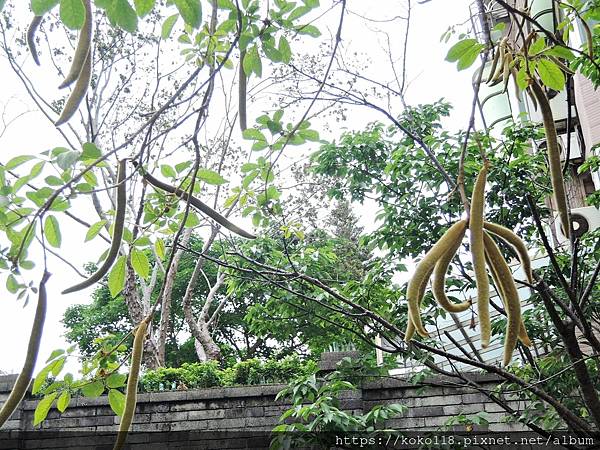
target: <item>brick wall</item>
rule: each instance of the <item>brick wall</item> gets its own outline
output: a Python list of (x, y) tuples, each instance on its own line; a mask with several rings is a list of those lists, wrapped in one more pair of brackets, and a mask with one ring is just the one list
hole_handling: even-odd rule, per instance
[[(275, 401), (276, 394), (282, 389), (283, 385), (259, 385), (143, 394), (139, 395), (133, 427), (134, 434), (128, 440), (133, 447), (146, 450), (167, 448), (164, 444), (156, 441), (169, 434), (182, 441), (193, 439), (204, 439), (202, 446), (193, 448), (268, 448), (268, 436), (262, 433), (262, 441), (252, 444), (253, 432), (270, 431), (278, 422), (278, 417), (290, 406), (282, 401)], [(433, 387), (417, 388), (412, 384), (394, 379), (386, 379), (364, 384), (362, 389), (344, 392), (340, 399), (345, 410), (360, 413), (378, 404), (401, 403), (410, 407), (403, 417), (387, 422), (389, 428), (409, 430), (434, 430), (456, 414), (474, 414), (484, 410), (490, 415), (489, 431), (520, 431), (518, 427), (503, 422), (504, 414), (496, 404), (486, 402), (486, 398), (472, 389), (442, 386), (439, 380), (432, 380)], [(10, 433), (0, 433), (0, 448), (60, 448), (111, 449), (119, 421), (109, 407), (107, 397), (72, 399), (69, 408), (62, 415), (55, 409), (51, 410), (39, 431), (33, 432), (32, 422), (36, 401), (27, 398), (4, 428), (20, 432), (13, 434), (11, 444), (6, 441)], [(0, 376), (0, 403), (4, 400), (14, 381), (15, 376)], [(475, 376), (480, 384), (492, 389), (496, 380), (489, 376)], [(213, 444), (206, 444), (207, 435)], [(222, 436), (214, 435), (215, 431), (222, 432)], [(195, 438), (193, 432), (200, 432)], [(513, 401), (512, 407), (519, 406)]]

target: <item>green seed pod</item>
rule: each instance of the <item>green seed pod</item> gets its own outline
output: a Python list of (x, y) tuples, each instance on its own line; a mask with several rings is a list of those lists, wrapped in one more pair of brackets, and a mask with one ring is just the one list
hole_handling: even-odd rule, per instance
[(532, 92), (536, 99), (542, 114), (542, 119), (546, 137), (548, 159), (556, 209), (559, 215), (560, 221), (566, 237), (570, 238), (570, 220), (561, 162), (560, 155), (560, 148), (558, 142), (558, 137), (551, 107), (547, 97), (542, 88), (536, 81), (531, 84)]
[(239, 121), (240, 127), (242, 132), (246, 130), (247, 126), (246, 110), (247, 92), (247, 76), (245, 73), (243, 66), (243, 61), (247, 52), (241, 50), (240, 55), (239, 73), (238, 88), (238, 95)]
[(146, 181), (153, 186), (164, 191), (175, 195), (182, 200), (188, 202), (197, 209), (204, 214), (225, 228), (239, 235), (248, 239), (255, 239), (256, 236), (244, 230), (230, 222), (228, 219), (207, 205), (199, 199), (191, 195), (187, 192), (183, 190), (167, 184), (157, 179), (145, 171), (136, 161), (132, 161), (135, 167), (140, 169), (141, 174)]
[(518, 339), (522, 321), (521, 312), (520, 298), (509, 267), (496, 244), (486, 232), (484, 235), (485, 247), (489, 260), (489, 264), (496, 272), (504, 297), (506, 314), (507, 314), (507, 327), (505, 337), (503, 359), (503, 366), (508, 366), (511, 360)]
[(138, 326), (134, 339), (132, 355), (131, 366), (127, 384), (124, 410), (121, 419), (116, 441), (113, 450), (120, 450), (124, 445), (134, 417), (137, 400), (137, 389), (143, 353), (143, 348), (148, 326), (147, 318), (141, 322)]
[(35, 35), (37, 30), (43, 19), (43, 16), (34, 16), (30, 25), (28, 29), (26, 38), (29, 50), (34, 61), (36, 65), (40, 65), (39, 57), (37, 51), (35, 40)]
[(498, 224), (488, 222), (484, 222), (484, 228), (495, 235), (499, 237), (511, 246), (518, 256), (519, 259), (529, 283), (533, 284), (534, 283), (531, 260), (529, 256), (527, 247), (523, 241), (511, 230)]
[(77, 111), (81, 102), (85, 97), (91, 79), (92, 59), (91, 52), (89, 52), (78, 79), (73, 90), (65, 103), (63, 110), (59, 119), (55, 122), (55, 126), (60, 126), (69, 121)]
[(486, 268), (483, 235), (484, 209), (485, 197), (485, 186), (488, 169), (488, 164), (486, 161), (478, 176), (473, 191), (471, 204), (469, 225), (470, 233), (470, 247), (477, 288), (477, 307), (480, 326), (481, 338), (481, 344), (484, 349), (489, 345), (491, 333), (491, 327), (489, 313), (489, 281)]
[(30, 384), (38, 355), (44, 326), (47, 308), (47, 294), (45, 285), (51, 274), (45, 271), (39, 285), (37, 306), (30, 335), (25, 361), (22, 369), (16, 380), (12, 390), (0, 409), (0, 428), (9, 419), (21, 402)]
[[(431, 249), (427, 253), (418, 265), (412, 279), (408, 284), (407, 293), (408, 308), (409, 318), (415, 328), (417, 333), (424, 337), (428, 337), (429, 335), (422, 323), (420, 315), (420, 299), (419, 295), (422, 291), (424, 285), (426, 285), (429, 278), (435, 265), (438, 261), (452, 246), (456, 241), (457, 237), (464, 232), (466, 225), (466, 220), (460, 220), (451, 226)], [(406, 335), (405, 342), (409, 340)]]
[(442, 308), (451, 313), (457, 313), (465, 311), (471, 306), (471, 302), (467, 301), (459, 303), (454, 303), (449, 300), (445, 291), (445, 277), (449, 266), (460, 246), (466, 230), (466, 226), (450, 248), (439, 260), (435, 265), (432, 289), (433, 294), (438, 303)]
[(90, 0), (82, 0), (85, 8), (85, 19), (84, 24), (81, 30), (71, 66), (69, 71), (63, 82), (60, 84), (59, 89), (62, 89), (70, 85), (78, 79), (82, 73), (87, 57), (91, 50), (93, 22), (92, 12)]
[(101, 280), (106, 275), (118, 256), (119, 251), (123, 235), (126, 209), (126, 164), (127, 160), (123, 159), (119, 163), (117, 178), (117, 205), (114, 225), (113, 230), (113, 237), (110, 249), (106, 259), (102, 265), (94, 274), (84, 281), (64, 290), (61, 294), (66, 294), (78, 291), (86, 288)]

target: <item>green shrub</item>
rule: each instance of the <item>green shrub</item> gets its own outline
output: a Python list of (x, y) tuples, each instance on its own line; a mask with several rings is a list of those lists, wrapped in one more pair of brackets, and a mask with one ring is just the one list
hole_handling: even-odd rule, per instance
[(288, 356), (284, 358), (264, 361), (256, 359), (251, 359), (235, 363), (232, 367), (220, 369), (217, 362), (213, 361), (200, 363), (184, 363), (180, 368), (161, 368), (145, 372), (140, 381), (142, 390), (149, 392), (172, 390), (176, 390), (182, 385), (189, 389), (207, 388), (220, 386), (251, 385), (273, 383), (287, 383), (299, 377), (314, 374), (317, 370), (317, 365), (313, 360), (302, 361), (296, 356)]

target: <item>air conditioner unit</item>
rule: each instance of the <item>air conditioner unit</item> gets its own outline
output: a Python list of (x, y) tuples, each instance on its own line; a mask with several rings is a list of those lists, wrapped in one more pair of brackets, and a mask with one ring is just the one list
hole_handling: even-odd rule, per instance
[[(570, 145), (569, 160), (576, 160), (582, 158), (581, 146), (577, 132), (574, 131), (570, 133)], [(560, 148), (561, 156), (561, 160), (565, 161), (567, 149), (566, 142), (567, 136), (566, 134), (558, 135), (558, 141)], [(546, 149), (546, 139), (541, 139), (535, 141), (536, 150), (541, 151)]]
[[(592, 206), (587, 206), (589, 207), (575, 208), (571, 210), (571, 220), (573, 224), (573, 232), (575, 237), (581, 237), (586, 233), (600, 228), (600, 210)], [(554, 220), (554, 230), (556, 234), (556, 238), (559, 244), (565, 244), (568, 240), (563, 231), (561, 226), (559, 217), (555, 213)]]

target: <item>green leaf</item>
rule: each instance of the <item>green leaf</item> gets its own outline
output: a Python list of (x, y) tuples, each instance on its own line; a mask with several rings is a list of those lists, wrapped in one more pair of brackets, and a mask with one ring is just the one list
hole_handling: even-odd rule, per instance
[(69, 404), (71, 399), (71, 395), (68, 391), (64, 391), (60, 396), (57, 401), (57, 409), (62, 413), (66, 410)]
[(54, 216), (50, 215), (46, 217), (44, 224), (44, 234), (47, 240), (50, 245), (56, 248), (60, 248), (62, 238), (58, 221)]
[(541, 79), (545, 86), (554, 90), (559, 91), (563, 89), (565, 84), (565, 80), (564, 75), (561, 69), (555, 63), (548, 59), (542, 58), (537, 61), (537, 71)]
[(167, 165), (162, 165), (160, 166), (161, 174), (164, 176), (170, 178), (176, 178), (177, 175), (176, 172), (171, 166)]
[(8, 170), (11, 170), (26, 162), (36, 158), (35, 156), (29, 155), (21, 155), (11, 159), (6, 163), (4, 167)]
[(44, 15), (58, 4), (60, 0), (31, 0), (31, 8), (34, 14), (38, 16)]
[(173, 0), (179, 12), (186, 23), (194, 28), (199, 28), (202, 18), (202, 13), (200, 0)]
[(208, 184), (215, 185), (221, 185), (226, 183), (229, 181), (224, 178), (218, 173), (210, 169), (200, 168), (197, 173), (197, 177)]
[(163, 239), (159, 238), (158, 237), (155, 243), (155, 248), (157, 256), (162, 260), (164, 260), (165, 256), (165, 244)]
[(318, 141), (320, 140), (319, 133), (315, 130), (300, 130), (298, 134), (307, 140), (314, 141)]
[(113, 0), (111, 6), (107, 9), (107, 13), (112, 22), (127, 32), (132, 33), (137, 30), (138, 17), (136, 12), (127, 0)]
[(5, 0), (0, 0), (0, 10), (1, 12), (5, 4)]
[(312, 37), (319, 37), (321, 34), (320, 30), (315, 26), (313, 25), (308, 24), (308, 25), (301, 26), (296, 28), (296, 31), (300, 34), (309, 35)]
[(258, 49), (255, 45), (247, 51), (243, 61), (243, 66), (244, 72), (248, 77), (251, 73), (255, 73), (260, 78), (262, 74), (262, 65)]
[(280, 37), (278, 49), (281, 55), (282, 62), (286, 63), (287, 64), (291, 61), (291, 57), (292, 55), (290, 46), (286, 38), (283, 35)]
[(173, 28), (179, 17), (179, 14), (175, 14), (169, 17), (163, 22), (161, 30), (161, 38), (167, 40), (170, 36)]
[(111, 409), (115, 412), (116, 416), (117, 415), (122, 417), (125, 405), (125, 395), (116, 389), (110, 389), (108, 394), (108, 398)]
[(127, 377), (127, 375), (125, 374), (117, 373), (113, 373), (108, 377), (106, 379), (106, 385), (110, 388), (112, 389), (122, 387), (125, 385), (125, 381)]
[(18, 291), (20, 287), (20, 285), (14, 276), (15, 275), (9, 274), (7, 278), (6, 285), (7, 290), (12, 294), (16, 294)]
[(469, 38), (460, 41), (453, 45), (449, 50), (446, 56), (446, 60), (450, 62), (456, 62), (460, 60), (464, 56), (470, 52), (475, 48), (480, 45), (476, 39)]
[(45, 178), (46, 185), (47, 184), (51, 186), (62, 186), (63, 182), (59, 177), (52, 175), (51, 175)]
[(526, 89), (528, 85), (528, 76), (525, 67), (521, 67), (517, 73), (515, 80), (518, 87), (521, 91)]
[(108, 285), (110, 293), (113, 298), (117, 296), (122, 290), (124, 288), (126, 271), (126, 256), (120, 256), (112, 268), (109, 274), (108, 279)]
[(52, 406), (52, 405), (58, 394), (58, 392), (54, 392), (48, 395), (47, 395), (40, 401), (36, 407), (34, 414), (34, 418), (33, 425), (35, 426), (41, 423), (46, 418), (48, 413)]
[(78, 161), (80, 157), (80, 153), (76, 151), (69, 151), (60, 153), (57, 157), (56, 160), (57, 165), (64, 171), (70, 168)]
[(143, 17), (149, 13), (154, 7), (155, 3), (156, 0), (134, 0), (135, 10), (136, 10), (139, 17)]
[(149, 276), (150, 272), (150, 266), (149, 261), (147, 257), (144, 252), (133, 247), (130, 254), (131, 263), (133, 268), (138, 275), (145, 279)]
[(92, 239), (97, 236), (107, 222), (106, 220), (102, 220), (98, 222), (97, 222), (92, 225), (91, 225), (86, 234), (85, 241), (86, 242)]
[(251, 140), (255, 140), (262, 141), (266, 142), (266, 138), (263, 133), (259, 130), (254, 128), (247, 128), (247, 129), (243, 131), (242, 135), (244, 139)]
[(299, 7), (294, 9), (289, 15), (286, 19), (292, 21), (303, 16), (304, 15), (308, 13), (312, 10), (312, 8), (307, 6), (301, 6)]
[(84, 23), (85, 17), (85, 9), (82, 0), (60, 0), (60, 17), (62, 22), (70, 29), (76, 30), (81, 29)]
[(66, 352), (62, 349), (56, 349), (51, 353), (46, 362), (48, 363), (49, 362), (53, 360), (59, 356), (63, 355)]
[(265, 43), (262, 47), (263, 51), (268, 58), (273, 62), (281, 62), (282, 60), (282, 56), (278, 49), (277, 49), (271, 45)]
[(63, 356), (54, 361), (52, 364), (49, 364), (50, 369), (50, 373), (55, 377), (57, 377), (64, 367), (66, 361), (66, 357), (64, 356)]
[(537, 55), (539, 53), (545, 48), (545, 39), (543, 38), (537, 38), (531, 45), (528, 50), (528, 55), (531, 56)]
[(460, 56), (458, 60), (457, 67), (458, 71), (463, 70), (471, 66), (475, 62), (481, 51), (485, 46), (476, 42), (475, 44), (466, 49)]
[(82, 149), (81, 160), (95, 160), (101, 157), (102, 155), (101, 151), (98, 148), (95, 144), (87, 142), (89, 143), (83, 143)]
[(185, 223), (185, 227), (192, 228), (198, 226), (200, 223), (200, 221), (197, 214), (196, 214), (192, 211), (190, 211), (187, 216), (186, 219)]
[(575, 56), (572, 52), (572, 51), (562, 46), (555, 46), (543, 52), (542, 54), (546, 55), (553, 56), (564, 59), (568, 61), (572, 61), (575, 57)]
[(95, 381), (84, 385), (81, 389), (82, 394), (86, 397), (95, 398), (101, 395), (104, 391), (104, 384), (100, 381)]

